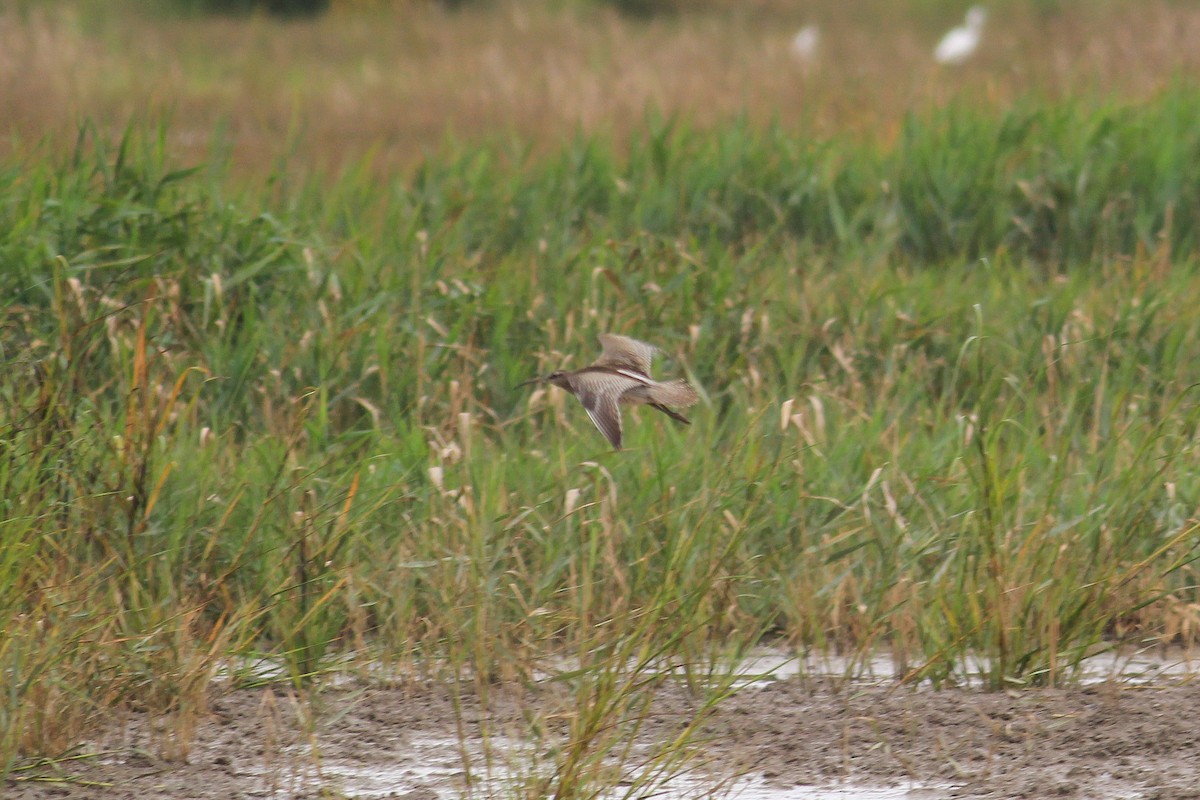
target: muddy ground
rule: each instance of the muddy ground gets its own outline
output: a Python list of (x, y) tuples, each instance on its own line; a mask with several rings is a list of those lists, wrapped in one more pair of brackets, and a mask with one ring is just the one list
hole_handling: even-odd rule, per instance
[[(723, 702), (708, 724), (703, 750), (711, 770), (755, 776), (759, 797), (822, 796), (813, 787), (840, 787), (839, 797), (852, 797), (847, 788), (909, 786), (907, 796), (926, 798), (1200, 798), (1200, 681), (1181, 680), (1154, 685), (1108, 683), (1073, 689), (984, 692), (972, 689), (933, 690), (793, 679), (748, 686)], [(511, 735), (528, 735), (531, 718), (561, 727), (570, 696), (559, 683), (521, 692), (492, 689), (486, 715), (475, 700), (457, 704), (446, 688), (424, 684), (383, 687), (359, 684), (323, 691), (314, 723), (287, 690), (263, 688), (214, 692), (209, 713), (196, 722), (195, 737), (185, 761), (165, 761), (157, 755), (171, 740), (171, 727), (131, 713), (88, 749), (105, 753), (52, 767), (25, 769), (5, 785), (3, 797), (18, 800), (53, 798), (269, 798), (386, 797), (426, 800), (459, 795), (465, 780), (459, 730), (465, 732), (476, 778), (486, 772), (475, 737), (485, 724), (497, 743), (494, 775), (519, 761), (522, 748)], [(690, 717), (693, 702), (684, 690), (671, 688), (660, 693), (640, 737), (665, 738)], [(707, 789), (692, 787), (675, 796), (707, 796)]]

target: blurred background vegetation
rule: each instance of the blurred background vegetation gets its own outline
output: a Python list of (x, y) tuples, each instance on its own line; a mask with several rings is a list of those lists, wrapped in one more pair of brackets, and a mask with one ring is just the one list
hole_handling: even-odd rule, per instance
[[(435, 2), (334, 2), (326, 13), (285, 19), (266, 14), (198, 14), (168, 2), (26, 1), (10, 7), (0, 34), (0, 92), (9, 136), (0, 141), (0, 152), (12, 152), (50, 137), (60, 149), (73, 147), (73, 121), (86, 118), (117, 137), (131, 118), (171, 119), (169, 149), (183, 161), (230, 157), (236, 175), (263, 174), (287, 162), (292, 170), (332, 173), (367, 159), (380, 174), (408, 168), (446, 143), (504, 139), (541, 153), (582, 132), (611, 136), (618, 145), (639, 133), (649, 111), (702, 129), (742, 118), (755, 125), (773, 124), (808, 140), (852, 137), (890, 144), (908, 114), (954, 102), (977, 108), (1003, 109), (1025, 97), (1054, 102), (1067, 97), (1137, 101), (1200, 69), (1198, 9), (1173, 0), (1097, 0), (1093, 2), (996, 1), (976, 55), (958, 69), (936, 65), (931, 54), (943, 32), (961, 23), (966, 4), (941, 0), (862, 0), (856, 3), (698, 0), (684, 13), (631, 15), (603, 2), (479, 2), (452, 9)], [(810, 24), (819, 30), (819, 46), (813, 58), (798, 59), (791, 49), (797, 31)]]

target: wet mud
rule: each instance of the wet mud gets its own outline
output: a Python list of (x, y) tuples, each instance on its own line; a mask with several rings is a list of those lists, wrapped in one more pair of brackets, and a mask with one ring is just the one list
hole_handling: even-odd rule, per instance
[[(704, 797), (720, 779), (742, 774), (755, 785), (754, 798), (814, 797), (869, 798), (890, 787), (910, 798), (1145, 798), (1149, 800), (1200, 799), (1200, 681), (1174, 680), (1157, 684), (1102, 683), (1078, 688), (986, 692), (975, 689), (937, 690), (795, 678), (746, 686), (720, 705), (704, 727), (699, 769), (677, 787), (674, 796)], [(562, 684), (547, 684), (523, 691), (489, 688), (485, 712), (479, 700), (434, 684), (346, 685), (322, 691), (309, 705), (280, 687), (216, 691), (207, 714), (196, 721), (189, 750), (169, 761), (158, 754), (173, 750), (174, 723), (127, 713), (71, 761), (21, 770), (5, 783), (3, 797), (18, 800), (53, 798), (196, 798), (404, 798), (418, 800), (460, 796), (470, 781), (476, 797), (507, 796), (499, 778), (520, 773), (529, 753), (553, 739), (570, 712), (571, 695)], [(691, 717), (696, 701), (681, 687), (662, 690), (638, 735), (643, 744), (666, 739)], [(531, 719), (543, 724), (541, 745), (530, 744)]]

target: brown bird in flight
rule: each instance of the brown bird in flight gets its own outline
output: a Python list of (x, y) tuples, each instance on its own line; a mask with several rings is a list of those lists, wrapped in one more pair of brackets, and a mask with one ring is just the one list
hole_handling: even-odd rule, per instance
[(556, 371), (520, 384), (547, 382), (566, 390), (578, 398), (594, 424), (616, 449), (621, 449), (622, 431), (620, 405), (646, 404), (683, 424), (690, 424), (689, 419), (667, 406), (690, 407), (700, 399), (694, 388), (684, 378), (668, 382), (657, 382), (650, 377), (651, 362), (657, 347), (628, 337), (614, 334), (602, 334), (598, 337), (603, 349), (601, 355), (591, 365), (575, 371)]

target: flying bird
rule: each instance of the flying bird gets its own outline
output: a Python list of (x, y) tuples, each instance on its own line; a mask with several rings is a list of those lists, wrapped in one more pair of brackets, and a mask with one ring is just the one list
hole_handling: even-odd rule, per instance
[(650, 377), (652, 357), (658, 348), (644, 342), (616, 334), (601, 334), (599, 338), (603, 353), (591, 364), (577, 371), (557, 371), (525, 382), (521, 385), (546, 382), (566, 390), (578, 398), (594, 424), (617, 450), (621, 450), (622, 434), (621, 405), (645, 404), (683, 424), (691, 424), (687, 418), (668, 406), (690, 407), (700, 399), (695, 389), (684, 378), (666, 382), (659, 382)]
[(973, 6), (967, 12), (964, 25), (955, 28), (946, 33), (937, 46), (934, 53), (935, 60), (940, 64), (959, 65), (966, 61), (978, 47), (987, 15), (986, 10), (980, 6)]

